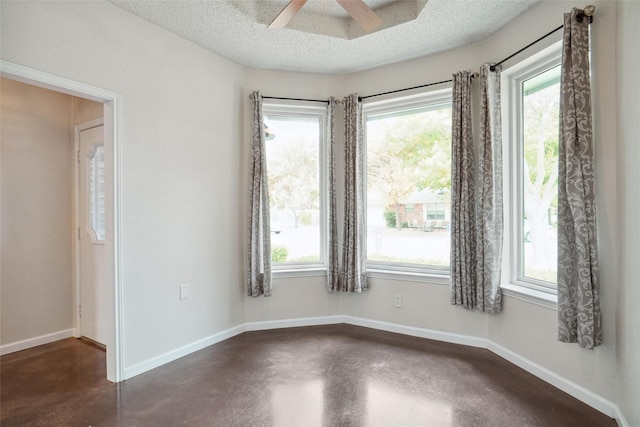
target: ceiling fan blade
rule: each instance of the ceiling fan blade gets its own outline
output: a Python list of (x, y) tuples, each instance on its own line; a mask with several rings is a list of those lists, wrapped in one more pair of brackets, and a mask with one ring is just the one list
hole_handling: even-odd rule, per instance
[(293, 18), (304, 5), (308, 0), (291, 0), (290, 2), (271, 23), (268, 27), (270, 29), (281, 29), (285, 27)]
[(351, 16), (366, 33), (371, 32), (383, 24), (383, 22), (377, 15), (363, 0), (336, 0)]

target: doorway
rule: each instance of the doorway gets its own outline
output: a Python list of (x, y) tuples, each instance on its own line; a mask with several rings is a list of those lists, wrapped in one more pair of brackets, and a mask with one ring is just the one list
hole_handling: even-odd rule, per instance
[(102, 150), (104, 170), (104, 238), (103, 242), (104, 256), (104, 266), (105, 294), (101, 298), (100, 308), (103, 312), (103, 334), (98, 337), (106, 344), (107, 379), (116, 382), (124, 380), (122, 362), (122, 324), (121, 317), (122, 297), (120, 271), (120, 240), (119, 187), (120, 178), (119, 173), (120, 138), (119, 134), (120, 114), (120, 95), (113, 92), (2, 60), (0, 64), (0, 75), (5, 78), (86, 99), (104, 104), (103, 146)]

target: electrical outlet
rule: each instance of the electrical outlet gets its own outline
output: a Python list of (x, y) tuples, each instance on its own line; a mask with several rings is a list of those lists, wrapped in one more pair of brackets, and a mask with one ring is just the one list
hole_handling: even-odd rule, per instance
[(402, 307), (402, 296), (400, 295), (394, 295), (394, 306), (400, 308), (398, 307)]
[(180, 300), (188, 299), (189, 297), (189, 285), (187, 284), (181, 284), (180, 287)]

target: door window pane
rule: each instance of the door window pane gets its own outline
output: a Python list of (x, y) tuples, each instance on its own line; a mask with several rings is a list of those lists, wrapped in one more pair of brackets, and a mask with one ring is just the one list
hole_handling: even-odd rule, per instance
[(89, 228), (92, 232), (92, 238), (97, 241), (104, 241), (105, 237), (105, 187), (104, 164), (104, 145), (95, 146), (93, 153), (90, 157), (89, 167), (90, 171), (89, 176), (90, 183), (89, 187), (90, 195), (89, 199), (90, 203)]

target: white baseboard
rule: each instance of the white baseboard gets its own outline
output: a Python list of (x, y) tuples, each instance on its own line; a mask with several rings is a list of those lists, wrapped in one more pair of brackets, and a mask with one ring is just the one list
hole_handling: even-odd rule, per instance
[(574, 397), (608, 416), (615, 418), (616, 416), (615, 405), (610, 401), (571, 381), (543, 367), (492, 341), (487, 340), (487, 349), (501, 357), (559, 389)]
[(619, 407), (608, 400), (571, 381), (492, 341), (483, 338), (422, 328), (357, 317), (341, 315), (319, 317), (299, 318), (246, 323), (211, 336), (145, 361), (125, 369), (125, 380), (216, 343), (232, 337), (246, 331), (255, 331), (294, 327), (298, 327), (337, 324), (343, 323), (412, 336), (450, 343), (464, 345), (486, 349), (514, 364), (592, 407), (606, 415), (616, 419), (620, 427), (631, 427), (626, 421)]
[(73, 329), (67, 329), (24, 340), (0, 346), (0, 355), (4, 355), (23, 350), (60, 340), (73, 337), (75, 330)]
[(592, 407), (606, 415), (616, 419), (625, 420), (619, 409), (610, 401), (598, 395), (579, 385), (574, 383), (547, 369), (490, 340), (471, 336), (426, 329), (355, 317), (345, 316), (345, 323), (413, 336), (440, 341), (477, 347), (486, 349), (516, 365)]
[(168, 363), (209, 346), (217, 343), (237, 335), (245, 331), (244, 324), (226, 330), (170, 351), (139, 363), (124, 369), (124, 380), (128, 379)]
[(298, 318), (278, 320), (271, 321), (251, 322), (245, 323), (244, 326), (246, 331), (254, 331), (276, 329), (294, 327), (314, 326), (323, 325), (346, 323), (346, 317), (341, 315), (337, 315), (333, 316), (316, 317), (302, 318)]
[(615, 416), (614, 417), (619, 427), (631, 427), (631, 425), (627, 420), (618, 405), (614, 405)]
[(349, 316), (345, 316), (345, 322), (352, 325), (365, 327), (417, 337), (457, 344), (460, 344), (475, 347), (486, 348), (486, 339), (479, 338), (470, 336), (422, 328), (408, 326), (363, 318)]

